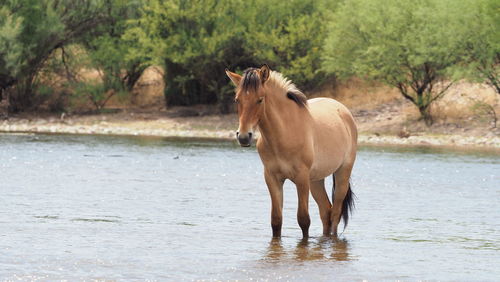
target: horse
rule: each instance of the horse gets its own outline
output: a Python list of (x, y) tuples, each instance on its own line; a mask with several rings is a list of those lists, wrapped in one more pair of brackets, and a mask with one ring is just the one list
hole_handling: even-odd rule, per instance
[[(271, 224), (273, 237), (281, 237), (283, 200), (283, 185), (286, 178), (296, 184), (298, 199), (297, 219), (304, 239), (309, 236), (310, 217), (308, 209), (310, 192), (318, 205), (323, 228), (323, 234), (327, 236), (331, 234), (336, 238), (339, 223), (342, 217), (345, 229), (354, 205), (354, 195), (351, 189), (350, 176), (356, 158), (357, 142), (357, 129), (353, 116), (343, 104), (331, 98), (320, 98), (308, 99), (292, 82), (277, 71), (272, 71), (266, 64), (259, 68), (247, 68), (242, 75), (226, 70), (227, 75), (235, 86), (235, 102), (237, 106), (239, 125), (236, 135), (237, 140), (242, 147), (249, 147), (255, 134), (253, 130), (258, 129), (260, 133), (256, 146), (264, 168), (264, 176), (271, 198)], [(325, 190), (324, 179), (331, 175), (333, 176), (332, 205)]]

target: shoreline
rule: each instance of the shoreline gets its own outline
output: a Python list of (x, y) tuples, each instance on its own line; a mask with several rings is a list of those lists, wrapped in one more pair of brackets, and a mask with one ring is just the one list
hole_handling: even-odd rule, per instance
[[(154, 137), (178, 139), (196, 139), (234, 141), (234, 129), (230, 129), (235, 120), (229, 120), (225, 117), (220, 117), (216, 120), (208, 120), (201, 125), (192, 123), (204, 119), (202, 116), (183, 120), (161, 117), (157, 119), (145, 119), (140, 117), (127, 120), (109, 121), (103, 116), (98, 121), (95, 117), (91, 120), (84, 120), (77, 118), (70, 118), (63, 120), (52, 118), (19, 119), (17, 118), (0, 122), (0, 133), (57, 134), (96, 135)], [(467, 136), (456, 134), (439, 134), (417, 133), (410, 136), (401, 137), (396, 135), (360, 132), (358, 138), (358, 145), (363, 146), (389, 146), (412, 147), (426, 147), (485, 150), (500, 154), (500, 136)], [(217, 124), (221, 119), (224, 125)]]

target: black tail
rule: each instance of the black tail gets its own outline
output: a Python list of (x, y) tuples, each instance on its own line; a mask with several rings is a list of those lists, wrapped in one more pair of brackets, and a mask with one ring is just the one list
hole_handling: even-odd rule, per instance
[(342, 217), (344, 224), (344, 230), (348, 224), (349, 218), (355, 205), (354, 201), (355, 197), (354, 193), (353, 193), (351, 188), (351, 184), (349, 181), (349, 185), (347, 193), (342, 205)]
[[(349, 182), (348, 190), (342, 205), (342, 211), (341, 215), (344, 225), (344, 231), (346, 227), (347, 227), (350, 215), (351, 213), (352, 215), (352, 211), (355, 206), (354, 200), (356, 195), (352, 192), (350, 180)], [(335, 186), (336, 186), (335, 179), (335, 175), (333, 178), (333, 185), (332, 198), (334, 198)]]

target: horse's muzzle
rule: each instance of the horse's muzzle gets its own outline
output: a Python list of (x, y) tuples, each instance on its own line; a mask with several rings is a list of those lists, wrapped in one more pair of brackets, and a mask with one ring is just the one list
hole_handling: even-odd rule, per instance
[(248, 147), (251, 145), (252, 137), (252, 133), (250, 132), (246, 133), (242, 133), (236, 132), (237, 139), (239, 143), (242, 147)]

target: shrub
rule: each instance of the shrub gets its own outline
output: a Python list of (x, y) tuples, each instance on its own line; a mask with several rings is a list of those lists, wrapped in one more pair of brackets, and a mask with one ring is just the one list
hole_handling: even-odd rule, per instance
[(453, 0), (349, 0), (344, 2), (334, 14), (325, 44), (324, 55), (324, 70), (346, 77), (354, 75), (380, 81), (398, 88), (403, 97), (412, 102), (419, 110), (422, 117), (429, 126), (433, 121), (430, 111), (431, 104), (441, 97), (453, 81), (449, 79), (450, 68), (460, 62), (462, 53), (461, 44), (466, 33), (461, 27), (469, 22), (472, 16)]
[(241, 70), (250, 66), (258, 66), (265, 62), (283, 72), (300, 85), (309, 88), (321, 81), (322, 72), (318, 71), (323, 34), (322, 19), (326, 16), (317, 1), (278, 1), (270, 5), (268, 1), (260, 0), (251, 1), (235, 0), (180, 1), (172, 0), (165, 1), (150, 0), (142, 11), (142, 16), (127, 33), (128, 37), (136, 38), (142, 47), (134, 52), (152, 54), (152, 62), (161, 64), (165, 67), (166, 100), (168, 104), (190, 105), (200, 103), (218, 103), (221, 112), (228, 112), (233, 90), (224, 73), (224, 69)]

